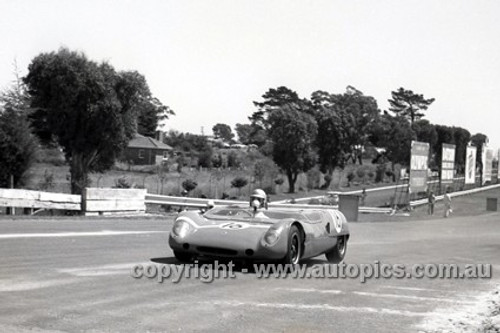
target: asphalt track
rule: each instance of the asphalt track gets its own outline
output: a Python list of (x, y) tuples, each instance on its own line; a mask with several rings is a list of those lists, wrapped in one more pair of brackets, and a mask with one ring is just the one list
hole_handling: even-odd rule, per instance
[[(412, 332), (457, 331), (467, 318), (478, 321), (489, 297), (499, 287), (500, 265), (500, 213), (492, 213), (474, 217), (437, 218), (427, 221), (352, 223), (346, 264), (370, 264), (376, 261), (389, 264), (406, 264), (450, 263), (467, 264), (485, 263), (493, 265), (493, 277), (489, 279), (372, 279), (362, 284), (358, 279), (313, 278), (307, 279), (257, 278), (254, 273), (237, 272), (233, 279), (218, 279), (209, 284), (193, 278), (174, 283), (167, 279), (161, 284), (152, 279), (131, 277), (131, 269), (136, 264), (178, 264), (167, 245), (168, 233), (172, 224), (172, 218), (72, 219), (0, 219), (0, 332), (136, 332), (140, 331), (161, 332), (396, 332)], [(306, 262), (310, 267), (326, 264), (323, 256)]]

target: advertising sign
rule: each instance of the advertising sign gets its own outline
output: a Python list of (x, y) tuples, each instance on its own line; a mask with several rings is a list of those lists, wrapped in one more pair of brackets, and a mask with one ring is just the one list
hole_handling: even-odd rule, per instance
[(409, 185), (412, 192), (421, 192), (427, 190), (427, 176), (428, 164), (429, 148), (429, 144), (424, 142), (412, 141), (411, 148), (410, 176), (410, 181)]
[(466, 150), (466, 157), (465, 178), (465, 184), (475, 184), (476, 172), (476, 160), (477, 148), (473, 146), (468, 146)]
[(453, 182), (454, 174), (455, 149), (456, 146), (452, 144), (442, 144), (442, 153), (441, 176), (441, 184), (448, 184)]
[(483, 184), (488, 181), (492, 181), (492, 167), (493, 155), (493, 151), (494, 150), (490, 149), (483, 148), (484, 153), (483, 156), (484, 156), (483, 163)]

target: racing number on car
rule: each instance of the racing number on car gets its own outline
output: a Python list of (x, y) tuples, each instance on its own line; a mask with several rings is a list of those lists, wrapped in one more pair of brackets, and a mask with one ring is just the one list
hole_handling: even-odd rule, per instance
[(342, 222), (341, 218), (337, 212), (335, 211), (329, 211), (330, 214), (333, 220), (334, 227), (336, 232), (338, 233), (341, 232), (342, 228)]
[(243, 229), (248, 227), (248, 225), (243, 223), (238, 223), (232, 222), (230, 223), (226, 223), (221, 225), (220, 228), (223, 229), (238, 230)]

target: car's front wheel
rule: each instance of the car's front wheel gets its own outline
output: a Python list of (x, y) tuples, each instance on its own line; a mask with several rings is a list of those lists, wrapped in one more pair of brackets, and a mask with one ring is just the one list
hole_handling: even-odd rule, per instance
[(344, 258), (346, 253), (347, 247), (347, 236), (343, 235), (345, 236), (339, 236), (338, 235), (336, 244), (334, 248), (328, 252), (325, 253), (327, 260), (331, 263), (332, 263), (336, 264), (341, 262)]
[(302, 247), (303, 245), (302, 240), (302, 236), (299, 230), (296, 226), (291, 226), (288, 237), (288, 246), (287, 253), (283, 261), (284, 264), (290, 264), (294, 265), (299, 263), (300, 258), (303, 251)]
[(181, 262), (188, 262), (192, 261), (193, 257), (190, 253), (185, 252), (181, 251), (173, 251), (176, 259)]

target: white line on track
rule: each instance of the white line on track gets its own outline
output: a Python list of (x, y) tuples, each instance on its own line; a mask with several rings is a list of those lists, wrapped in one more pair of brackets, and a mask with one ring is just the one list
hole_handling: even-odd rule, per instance
[(210, 306), (217, 306), (238, 307), (251, 308), (249, 307), (260, 308), (281, 309), (298, 310), (302, 311), (305, 310), (330, 311), (341, 312), (350, 312), (365, 313), (381, 315), (392, 315), (412, 317), (423, 317), (429, 314), (425, 312), (417, 312), (384, 308), (362, 307), (336, 306), (325, 304), (312, 304), (290, 303), (268, 303), (250, 302), (228, 301), (206, 301), (202, 302), (172, 302), (157, 304), (161, 306), (169, 305), (174, 306), (184, 306), (189, 305), (191, 308), (195, 305), (199, 305), (203, 307)]
[(275, 290), (282, 290), (292, 292), (308, 292), (315, 293), (334, 294), (341, 294), (344, 292), (340, 290), (325, 290), (310, 288), (275, 288)]
[(65, 285), (67, 284), (74, 283), (79, 280), (75, 278), (69, 279), (59, 279), (40, 281), (28, 281), (6, 280), (0, 280), (0, 292), (10, 292), (21, 291), (32, 290), (50, 287), (55, 286)]
[[(130, 274), (131, 268), (138, 264), (137, 261), (133, 263), (127, 263), (121, 264), (107, 265), (87, 267), (60, 269), (56, 270), (60, 273), (63, 273), (81, 277), (109, 276), (110, 275), (123, 275)], [(142, 265), (151, 264), (148, 262), (140, 263)]]
[(103, 231), (87, 232), (71, 232), (49, 233), (24, 233), (4, 234), (0, 234), (0, 239), (6, 239), (29, 238), (47, 238), (70, 237), (109, 236), (126, 235), (148, 234), (157, 233), (166, 233), (166, 231), (117, 231), (101, 230)]
[(353, 294), (361, 296), (374, 297), (379, 298), (384, 297), (386, 298), (409, 299), (421, 301), (433, 301), (440, 302), (461, 303), (471, 303), (469, 302), (451, 298), (431, 297), (425, 297), (408, 295), (394, 294), (373, 293), (367, 292), (362, 292), (354, 291)]

